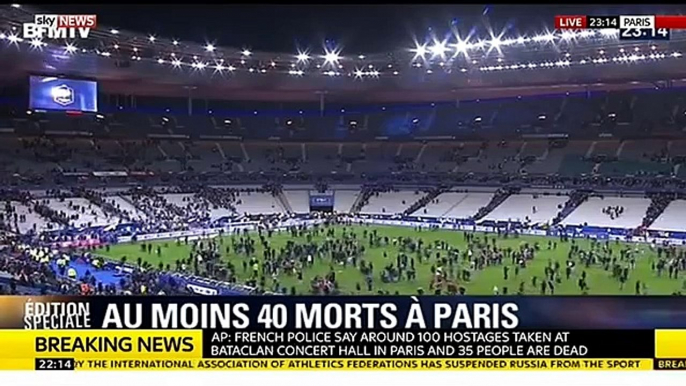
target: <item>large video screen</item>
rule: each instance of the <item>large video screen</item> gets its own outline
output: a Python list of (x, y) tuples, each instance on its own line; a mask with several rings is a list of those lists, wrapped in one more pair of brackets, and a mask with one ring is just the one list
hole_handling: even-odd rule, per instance
[(30, 94), (29, 109), (52, 110), (63, 110), (93, 112), (97, 112), (97, 82), (93, 81), (79, 80), (51, 77), (39, 76), (30, 76)]
[(333, 207), (334, 203), (334, 196), (332, 195), (311, 195), (310, 198), (310, 208), (325, 207)]

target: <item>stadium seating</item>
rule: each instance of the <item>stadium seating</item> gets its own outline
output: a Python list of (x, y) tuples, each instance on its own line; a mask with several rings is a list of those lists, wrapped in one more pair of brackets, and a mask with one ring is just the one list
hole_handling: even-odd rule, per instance
[(518, 155), (523, 143), (516, 142), (510, 143), (496, 143), (491, 144), (482, 150), (477, 157), (469, 158), (457, 169), (464, 172), (489, 173), (514, 173), (518, 172), (521, 165)]
[[(533, 96), (494, 100), (463, 101), (457, 105), (448, 103), (420, 106), (400, 105), (384, 110), (302, 117), (284, 116), (245, 116), (228, 120), (229, 125), (210, 116), (148, 115), (132, 111), (106, 115), (108, 131), (88, 117), (43, 112), (37, 121), (23, 116), (7, 121), (17, 136), (6, 136), (0, 147), (0, 163), (5, 173), (18, 173), (25, 176), (52, 173), (124, 170), (160, 172), (299, 172), (323, 174), (377, 174), (396, 172), (510, 173), (579, 175), (595, 173), (608, 176), (685, 174), (680, 165), (684, 160), (684, 141), (679, 139), (620, 140), (607, 136), (598, 139), (597, 134), (620, 126), (625, 135), (648, 134), (653, 127), (664, 133), (676, 133), (683, 123), (683, 104), (677, 91), (665, 90), (647, 92), (614, 92), (583, 95)], [(557, 139), (571, 133), (573, 139), (560, 146), (550, 146), (545, 133), (555, 134)], [(74, 133), (93, 134), (92, 138), (64, 138)], [(486, 140), (478, 135), (488, 135), (508, 141)], [(348, 126), (353, 120), (360, 131), (351, 131)], [(115, 134), (117, 139), (99, 137), (102, 133)], [(540, 139), (522, 137), (529, 134), (538, 134)], [(269, 137), (293, 141), (265, 141)], [(288, 123), (299, 130), (287, 129)], [(48, 135), (38, 138), (47, 129)]]
[(451, 209), (456, 206), (465, 199), (468, 195), (467, 193), (447, 192), (441, 194), (424, 207), (417, 210), (411, 215), (416, 216), (434, 218), (440, 218), (445, 217), (445, 214)]
[(549, 224), (562, 208), (567, 200), (567, 196), (547, 195), (516, 194), (510, 196), (501, 204), (484, 217), (481, 221), (510, 222), (517, 222), (529, 225), (534, 225)]
[(70, 219), (70, 223), (76, 227), (90, 227), (95, 226), (110, 225), (118, 222), (118, 219), (111, 219), (98, 207), (91, 204), (88, 200), (81, 198), (71, 198), (63, 199), (53, 198), (47, 200), (47, 206), (56, 211), (64, 213)]
[(672, 171), (673, 165), (667, 161), (668, 147), (668, 143), (660, 140), (644, 140), (640, 141), (622, 141), (613, 158), (617, 159), (607, 162), (603, 162), (599, 170), (600, 173), (606, 175), (669, 175)]
[(286, 210), (270, 192), (241, 192), (236, 202), (236, 209), (239, 215), (261, 215), (284, 214)]
[[(628, 197), (590, 197), (560, 223), (563, 225), (582, 226), (587, 225), (596, 227), (634, 229), (638, 227), (642, 224), (643, 218), (650, 204), (650, 199), (644, 198)], [(607, 207), (620, 207), (624, 208), (624, 213), (617, 217), (613, 218), (609, 215), (602, 212)]]
[[(56, 228), (55, 224), (51, 224), (42, 217), (37, 214), (29, 207), (17, 201), (9, 201), (12, 208), (12, 212), (17, 214), (17, 216), (25, 216), (25, 221), (17, 221), (17, 227), (19, 232), (23, 234), (33, 232), (38, 233)], [(5, 217), (9, 219), (10, 216), (5, 210), (5, 205), (0, 205), (0, 209)], [(10, 219), (7, 223), (14, 223)]]
[(411, 205), (415, 201), (421, 197), (422, 193), (411, 191), (401, 191), (397, 192), (383, 192), (372, 194), (367, 205), (363, 206), (360, 213), (365, 214), (381, 215), (382, 214), (397, 214), (401, 213)]
[(108, 201), (116, 207), (128, 213), (131, 218), (135, 220), (144, 220), (148, 218), (146, 214), (137, 208), (129, 201), (122, 197), (118, 195), (108, 196)]
[(455, 203), (448, 211), (444, 213), (443, 217), (454, 219), (469, 219), (476, 215), (480, 208), (485, 207), (493, 199), (494, 193), (480, 193), (468, 193), (462, 200)]
[(361, 191), (357, 188), (348, 188), (340, 187), (334, 191), (334, 211), (338, 213), (349, 213), (360, 195)]
[[(679, 92), (672, 90), (659, 91), (592, 93), (584, 95), (531, 96), (427, 105), (401, 105), (319, 115), (280, 114), (239, 114), (234, 118), (142, 114), (132, 111), (106, 114), (106, 124), (97, 123), (90, 117), (43, 113), (3, 120), (10, 130), (0, 143), (0, 180), (23, 189), (31, 186), (120, 185), (185, 187), (153, 193), (107, 192), (105, 198), (112, 207), (99, 208), (93, 197), (47, 198), (46, 207), (67, 216), (75, 226), (118, 224), (124, 216), (135, 221), (211, 220), (242, 214), (309, 213), (309, 192), (320, 179), (335, 196), (334, 210), (346, 213), (361, 206), (361, 214), (396, 215), (411, 209), (417, 217), (465, 219), (477, 217), (478, 221), (516, 221), (543, 224), (554, 219), (569, 197), (540, 195), (541, 189), (510, 196), (509, 184), (560, 186), (589, 189), (590, 195), (598, 185), (611, 190), (626, 187), (639, 191), (665, 188), (682, 189), (686, 172), (686, 141), (677, 137), (686, 120)], [(596, 196), (568, 206), (561, 224), (634, 228), (646, 214), (646, 199), (607, 197), (603, 205)], [(32, 204), (12, 200), (17, 213), (27, 214), (27, 221), (18, 225), (22, 230), (55, 228), (60, 219), (43, 211), (41, 216), (33, 212)], [(675, 228), (680, 206), (678, 201), (650, 213), (644, 225), (656, 230), (664, 226)], [(506, 187), (496, 201), (486, 190), (456, 190), (473, 183), (491, 188)], [(602, 213), (603, 206), (624, 206), (625, 212), (613, 219)], [(310, 184), (267, 191), (262, 186), (273, 183)], [(418, 202), (429, 190), (420, 193), (416, 186), (430, 187), (438, 197)], [(361, 195), (360, 184), (387, 186)], [(398, 182), (414, 187), (399, 191), (392, 188)], [(206, 187), (210, 184), (231, 186), (214, 191)], [(666, 135), (649, 137), (653, 128)], [(99, 172), (107, 178), (92, 177)]]
[(686, 200), (673, 200), (664, 211), (653, 223), (649, 228), (650, 230), (661, 231), (686, 231)]
[(187, 217), (197, 216), (208, 217), (212, 220), (232, 216), (234, 212), (226, 208), (216, 207), (203, 198), (194, 193), (183, 193), (181, 194), (162, 194), (161, 196), (170, 204), (178, 207), (185, 211)]
[(283, 192), (286, 199), (292, 211), (297, 214), (306, 214), (310, 212), (309, 190), (284, 190)]

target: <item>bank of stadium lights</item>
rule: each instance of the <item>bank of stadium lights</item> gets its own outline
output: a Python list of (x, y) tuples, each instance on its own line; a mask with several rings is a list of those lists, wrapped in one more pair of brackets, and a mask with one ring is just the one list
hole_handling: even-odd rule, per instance
[(425, 44), (419, 44), (417, 43), (415, 47), (415, 48), (409, 50), (414, 53), (414, 57), (413, 60), (420, 59), (425, 59), (426, 55), (428, 52), (428, 50)]
[(234, 72), (236, 69), (233, 65), (225, 66), (224, 65), (220, 63), (214, 66), (215, 72), (217, 72), (221, 73), (225, 70), (229, 71), (230, 72)]
[(300, 62), (307, 62), (310, 58), (309, 54), (305, 52), (298, 52), (298, 54), (296, 56), (297, 61)]
[[(493, 36), (488, 40), (476, 41), (472, 43), (458, 38), (456, 43), (446, 45), (454, 50), (454, 57), (462, 53), (467, 54), (469, 50), (485, 48), (498, 49), (505, 46), (518, 45), (523, 45), (531, 42), (540, 43), (551, 43), (558, 39), (565, 40), (572, 40), (578, 38), (589, 38), (598, 35), (602, 37), (615, 37), (618, 32), (616, 29), (605, 29), (596, 31), (589, 30), (581, 31), (566, 31), (558, 35), (552, 32), (546, 32), (542, 34), (531, 37), (521, 36), (514, 38), (504, 38), (501, 36)], [(425, 44), (415, 43), (415, 47), (409, 50), (415, 54), (413, 60), (420, 58), (425, 58), (427, 54), (432, 53), (432, 54), (442, 52), (442, 44), (435, 44), (429, 47)]]
[(502, 41), (500, 36), (493, 36), (491, 40), (488, 41), (489, 46), (494, 49), (499, 50), (502, 44)]
[(148, 40), (152, 43), (154, 43), (156, 41), (156, 37), (152, 35), (151, 34), (148, 38)]
[(667, 58), (679, 58), (684, 55), (680, 52), (676, 51), (669, 54), (661, 53), (652, 53), (648, 55), (634, 53), (630, 55), (624, 54), (610, 58), (602, 57), (589, 59), (582, 59), (578, 61), (572, 61), (567, 58), (555, 61), (547, 61), (535, 63), (488, 66), (483, 66), (478, 69), (483, 72), (488, 72), (508, 70), (534, 69), (539, 68), (563, 68), (578, 65), (585, 65), (589, 63), (595, 64), (618, 63), (635, 63), (650, 60), (659, 60)]
[(538, 35), (533, 37), (532, 40), (532, 41), (537, 42), (553, 42), (555, 39), (555, 35), (552, 33), (545, 33), (547, 34)]
[(74, 45), (70, 43), (67, 43), (65, 47), (65, 52), (70, 54), (75, 52), (78, 48)]
[(30, 46), (34, 49), (40, 49), (45, 46), (47, 46), (47, 43), (44, 43), (41, 39), (35, 38), (30, 41)]
[(322, 57), (326, 63), (323, 64), (327, 65), (336, 64), (340, 61), (341, 57), (338, 51), (334, 50), (326, 50), (324, 55)]
[(249, 57), (252, 53), (249, 49), (245, 49), (241, 51), (241, 55), (245, 57)]
[(432, 58), (441, 57), (439, 58), (444, 58), (449, 49), (448, 49), (446, 41), (434, 41), (433, 45), (428, 48), (430, 53), (431, 53)]
[(213, 44), (208, 44), (205, 46), (205, 50), (208, 52), (214, 52), (216, 48)]
[(172, 43), (175, 47), (176, 46), (179, 44), (178, 40), (173, 40)]
[(561, 38), (564, 40), (572, 40), (576, 38), (577, 36), (577, 34), (575, 32), (571, 31), (563, 31), (561, 35)]
[(458, 38), (458, 42), (452, 45), (455, 51), (454, 56), (457, 56), (461, 54), (467, 54), (467, 53), (468, 48), (469, 50), (470, 44), (467, 40), (462, 40)]
[(115, 29), (111, 29), (110, 32), (111, 34), (115, 35), (119, 34), (119, 30)]
[(6, 36), (7, 41), (8, 41), (12, 44), (18, 45), (18, 43), (23, 41), (23, 39), (18, 36), (14, 34), (10, 34)]
[[(606, 51), (601, 49), (597, 52), (602, 56), (595, 58), (586, 58), (576, 61), (570, 61), (570, 55), (566, 54), (563, 60), (535, 63), (506, 65), (501, 58), (496, 66), (481, 67), (480, 71), (491, 71), (514, 70), (530, 68), (558, 68), (575, 65), (600, 64), (611, 62), (619, 63), (636, 62), (647, 60), (657, 60), (667, 58), (681, 58), (681, 52), (657, 53), (657, 46), (651, 45), (647, 55), (639, 55), (641, 50), (634, 46), (626, 49), (620, 55), (613, 59), (604, 57)], [(530, 42), (544, 42), (581, 36), (600, 35), (604, 32), (592, 31), (582, 31), (569, 35), (562, 36), (548, 32), (531, 38), (521, 36), (514, 39), (504, 39), (500, 37), (493, 37), (492, 39), (474, 42), (458, 39), (456, 44), (440, 43), (430, 46), (418, 44), (414, 51), (415, 57), (422, 57), (425, 61), (427, 55), (438, 56), (452, 51), (455, 55), (475, 49), (520, 44), (526, 44)], [(328, 69), (321, 75), (336, 76), (342, 65), (335, 62), (343, 60), (337, 51), (325, 51), (324, 63), (319, 63), (315, 66), (319, 69), (328, 64), (334, 64), (334, 68)], [(206, 64), (202, 63), (200, 58), (196, 55), (193, 60), (196, 64), (183, 62), (171, 59), (162, 63), (169, 63), (175, 67), (181, 67), (185, 65), (198, 69), (206, 68)], [(0, 38), (16, 44), (24, 40), (12, 33), (0, 36)], [(291, 63), (289, 74), (300, 76), (304, 75), (303, 70), (296, 70), (296, 63)], [(306, 52), (299, 52), (296, 57), (300, 63), (307, 60), (311, 57)], [(138, 48), (134, 47), (132, 60), (142, 61)], [(379, 71), (363, 71), (361, 76), (380, 76)], [(247, 71), (253, 73), (266, 73), (266, 68), (252, 68)], [(241, 63), (245, 64), (247, 55), (252, 53), (248, 50), (243, 49)], [(413, 61), (411, 66), (419, 68), (424, 67), (422, 61)], [(347, 72), (348, 76), (360, 77), (359, 71)], [(33, 47), (39, 47), (38, 41), (25, 41)], [(96, 54), (109, 57), (109, 53), (104, 53), (95, 49)], [(481, 61), (471, 60), (473, 65), (478, 65)], [(461, 68), (461, 73), (469, 72), (468, 68)], [(69, 48), (68, 51), (79, 52), (76, 48)], [(433, 73), (429, 67), (425, 73)], [(393, 71), (392, 75), (397, 75), (398, 71)], [(171, 58), (175, 58), (175, 54), (171, 54)], [(120, 48), (115, 43), (114, 48)], [(40, 46), (48, 44), (42, 42)], [(89, 52), (83, 48), (82, 52)], [(391, 74), (390, 70), (387, 74)]]

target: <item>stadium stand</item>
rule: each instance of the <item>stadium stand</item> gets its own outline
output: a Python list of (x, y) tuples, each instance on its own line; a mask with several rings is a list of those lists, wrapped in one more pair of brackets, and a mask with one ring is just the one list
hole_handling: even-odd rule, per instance
[(310, 204), (309, 199), (310, 195), (309, 190), (284, 190), (284, 194), (285, 198), (289, 204), (293, 212), (297, 214), (306, 214), (310, 212)]
[(347, 189), (343, 187), (339, 187), (334, 192), (334, 211), (338, 213), (350, 213), (354, 205), (357, 201), (361, 193), (360, 188), (353, 188)]
[[(348, 226), (354, 221), (419, 221), (435, 229), (445, 225), (480, 232), (507, 222), (506, 232), (605, 238), (609, 234), (648, 238), (656, 232), (686, 232), (683, 192), (686, 187), (686, 114), (683, 90), (671, 83), (602, 81), (575, 84), (577, 74), (571, 72), (564, 85), (537, 78), (529, 84), (513, 72), (474, 67), (474, 71), (465, 68), (462, 83), (433, 84), (423, 77), (418, 87), (404, 69), (393, 79), (403, 79), (387, 98), (349, 98), (347, 94), (370, 84), (354, 83), (348, 88), (332, 83), (331, 101), (320, 92), (319, 104), (299, 95), (291, 84), (255, 84), (255, 92), (268, 89), (285, 100), (243, 101), (238, 93), (229, 101), (208, 99), (191, 107), (191, 98), (153, 97), (103, 103), (98, 114), (76, 114), (0, 107), (0, 179), (3, 183), (0, 228), (10, 242), (0, 255), (0, 283), (18, 280), (23, 292), (42, 285), (41, 291), (76, 293), (76, 281), (64, 279), (64, 268), (76, 268), (79, 278), (93, 284), (95, 293), (186, 293), (180, 284), (193, 276), (223, 282), (234, 290), (236, 267), (223, 263), (204, 271), (201, 264), (189, 261), (154, 267), (141, 262), (116, 261), (118, 270), (102, 269), (96, 252), (118, 243), (175, 231), (176, 243), (189, 243), (177, 235), (205, 238), (205, 231), (238, 232), (245, 223), (267, 235), (289, 221), (340, 221)], [(310, 212), (310, 194), (333, 194), (336, 217)], [(255, 249), (241, 239), (226, 249), (227, 253), (251, 256)], [(297, 78), (302, 86), (322, 89), (319, 76)], [(266, 263), (260, 276), (256, 270), (251, 286), (266, 290), (256, 277), (268, 276)], [(574, 71), (579, 66), (558, 66), (545, 59), (557, 71)], [(253, 72), (252, 64), (240, 67), (241, 76)], [(393, 266), (368, 277), (385, 275), (402, 265)], [(174, 103), (184, 108), (172, 113), (165, 105)], [(303, 229), (279, 230), (301, 236)], [(419, 103), (393, 102), (413, 99), (415, 90)], [(75, 252), (65, 263), (63, 251)], [(434, 94), (432, 87), (450, 87)], [(385, 72), (382, 82), (392, 82)], [(542, 53), (532, 51), (530, 60)], [(146, 253), (155, 254), (150, 243)], [(295, 253), (284, 248), (283, 256)], [(383, 280), (399, 279), (388, 274)]]
[[(590, 197), (565, 219), (560, 223), (564, 225), (583, 226), (591, 226), (609, 228), (615, 228), (634, 229), (638, 227), (642, 224), (643, 218), (650, 204), (650, 199), (633, 197), (594, 197)], [(617, 215), (605, 212), (609, 208), (620, 208), (622, 212)]]
[(417, 191), (393, 191), (389, 192), (374, 192), (369, 199), (367, 204), (363, 206), (360, 211), (361, 214), (371, 214), (375, 215), (390, 214), (398, 214), (402, 213), (415, 201), (421, 197), (421, 193)]
[(108, 201), (114, 206), (120, 210), (126, 213), (128, 217), (135, 221), (141, 221), (147, 219), (147, 215), (142, 211), (137, 208), (128, 200), (118, 195), (114, 195), (110, 196), (107, 196), (106, 199)]
[(105, 225), (116, 223), (119, 219), (111, 219), (98, 207), (93, 205), (87, 200), (83, 198), (52, 198), (46, 200), (44, 204), (52, 209), (61, 213), (69, 218), (70, 225), (80, 228)]
[(238, 196), (236, 202), (236, 209), (239, 215), (262, 215), (283, 214), (287, 211), (271, 192), (256, 191), (241, 191)]
[(54, 229), (55, 225), (46, 220), (32, 210), (32, 208), (20, 202), (14, 201), (6, 201), (2, 207), (2, 211), (3, 221), (10, 224), (12, 229), (22, 234), (31, 233), (38, 233), (52, 229)]
[(467, 193), (462, 199), (458, 200), (444, 213), (442, 217), (453, 219), (469, 219), (475, 217), (480, 209), (486, 207), (493, 199), (495, 193), (480, 193)]
[(557, 196), (522, 194), (516, 194), (510, 196), (502, 203), (485, 216), (481, 221), (508, 222), (517, 222), (528, 225), (536, 225), (547, 224), (551, 222), (561, 210), (568, 199), (568, 196)]
[(667, 206), (659, 217), (650, 225), (649, 229), (657, 231), (679, 231), (681, 232), (686, 231), (686, 212), (686, 200), (674, 200)]
[(457, 205), (467, 197), (468, 193), (446, 192), (439, 195), (423, 207), (418, 209), (411, 214), (411, 215), (434, 218), (442, 218), (449, 210)]

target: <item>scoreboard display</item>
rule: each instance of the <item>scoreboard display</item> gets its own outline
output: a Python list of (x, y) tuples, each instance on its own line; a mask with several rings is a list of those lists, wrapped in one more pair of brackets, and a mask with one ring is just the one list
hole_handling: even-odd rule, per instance
[(620, 40), (670, 40), (670, 29), (682, 29), (686, 28), (686, 16), (635, 15), (600, 16), (586, 15), (560, 15), (555, 18), (555, 29), (562, 30), (596, 29), (600, 30), (613, 29), (618, 31)]
[(319, 194), (317, 195), (310, 195), (310, 210), (313, 211), (328, 212), (332, 212), (334, 207), (334, 194)]

